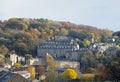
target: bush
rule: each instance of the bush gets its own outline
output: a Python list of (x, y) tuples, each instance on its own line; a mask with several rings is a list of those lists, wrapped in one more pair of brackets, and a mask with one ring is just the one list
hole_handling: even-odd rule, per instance
[(73, 80), (77, 79), (78, 76), (76, 72), (74, 72), (76, 71), (72, 69), (68, 69), (66, 70), (65, 70), (63, 74), (64, 78), (68, 79), (72, 79)]
[(85, 81), (90, 81), (94, 80), (94, 75), (92, 74), (84, 74), (83, 79)]
[(17, 63), (14, 63), (14, 66), (18, 68), (21, 68), (22, 67), (21, 64)]

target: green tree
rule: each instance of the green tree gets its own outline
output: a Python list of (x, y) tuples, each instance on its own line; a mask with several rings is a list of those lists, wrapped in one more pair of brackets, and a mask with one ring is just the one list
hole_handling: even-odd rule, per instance
[(101, 42), (106, 43), (107, 43), (108, 38), (104, 35), (101, 37)]
[(32, 58), (32, 55), (31, 54), (27, 54), (26, 53), (25, 58), (28, 59)]

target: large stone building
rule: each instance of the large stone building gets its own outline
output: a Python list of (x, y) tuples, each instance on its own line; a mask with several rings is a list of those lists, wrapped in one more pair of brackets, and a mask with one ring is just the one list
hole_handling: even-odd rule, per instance
[(47, 53), (51, 54), (54, 58), (64, 58), (64, 56), (68, 53), (66, 52), (72, 51), (79, 50), (79, 45), (72, 40), (67, 41), (61, 40), (63, 41), (51, 41), (49, 40), (42, 43), (42, 44), (37, 47), (37, 54), (39, 58), (40, 58), (44, 57), (46, 53)]
[[(75, 41), (71, 39), (72, 40), (68, 40), (66, 37), (63, 41), (63, 39), (61, 40), (62, 39), (57, 39), (54, 41), (52, 41), (48, 40), (44, 42), (37, 47), (37, 54), (40, 60), (42, 60), (43, 65), (44, 63), (44, 58), (47, 53), (53, 56), (55, 60), (56, 65), (58, 65), (55, 67), (60, 68), (68, 67), (75, 68), (79, 68), (79, 66), (80, 66), (78, 61), (79, 59), (78, 54), (76, 52), (79, 51), (79, 46)], [(72, 54), (75, 52), (76, 54)]]

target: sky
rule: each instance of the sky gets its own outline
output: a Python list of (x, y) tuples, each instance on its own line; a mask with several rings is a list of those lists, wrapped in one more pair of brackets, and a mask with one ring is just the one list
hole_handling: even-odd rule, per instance
[(49, 19), (55, 21), (68, 21), (76, 24), (80, 24), (94, 26), (101, 29), (108, 29), (112, 31), (120, 31), (120, 0), (0, 0), (0, 20), (7, 20), (7, 19), (15, 17), (20, 18), (42, 18)]

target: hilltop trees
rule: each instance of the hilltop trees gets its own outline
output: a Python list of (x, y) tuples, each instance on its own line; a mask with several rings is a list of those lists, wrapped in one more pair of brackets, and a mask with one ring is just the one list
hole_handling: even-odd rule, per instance
[(105, 41), (104, 36), (108, 36), (107, 37), (111, 36), (111, 31), (107, 30), (102, 30), (98, 29), (95, 27), (83, 25), (78, 25), (68, 22), (62, 22), (49, 20), (41, 18), (40, 19), (36, 19), (18, 18), (11, 18), (11, 19), (4, 21), (5, 22), (0, 21), (0, 45), (3, 45), (7, 47), (9, 52), (10, 51), (15, 50), (17, 54), (24, 55), (28, 53), (35, 55), (36, 55), (36, 46), (40, 44), (42, 42), (48, 39), (54, 40), (54, 36), (69, 36), (74, 38), (78, 38), (80, 41), (80, 45), (82, 45), (82, 47), (87, 47), (89, 46), (91, 42), (90, 39), (91, 37), (97, 42), (101, 41), (101, 35), (104, 42)]
[(8, 48), (4, 45), (0, 45), (0, 55), (6, 55), (8, 52)]

